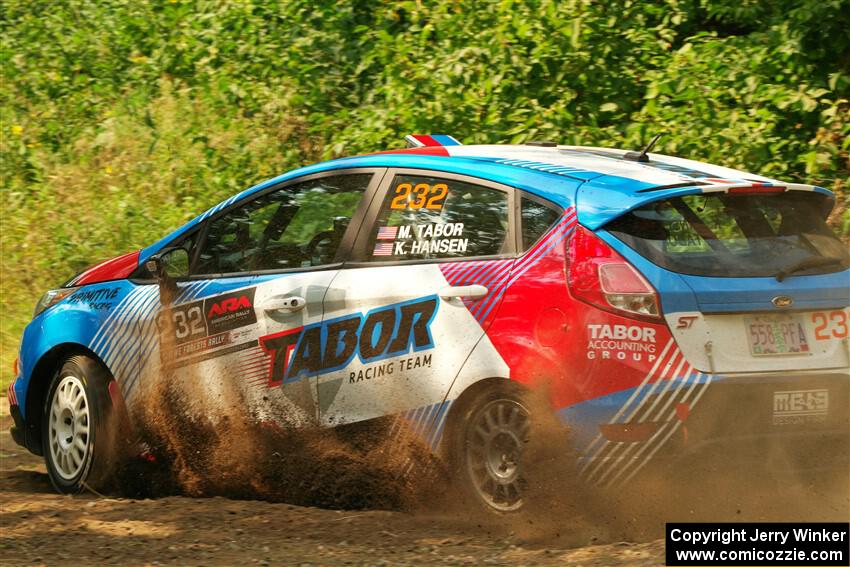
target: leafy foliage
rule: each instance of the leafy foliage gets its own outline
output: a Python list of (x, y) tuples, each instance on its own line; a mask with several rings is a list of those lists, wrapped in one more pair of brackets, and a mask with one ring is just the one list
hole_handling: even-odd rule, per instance
[(0, 169), (4, 205), (2, 235), (2, 368), (7, 368), (36, 295), (91, 263), (149, 243), (223, 197), (287, 169), (319, 159), (397, 147), (405, 133), (449, 132), (468, 144), (550, 139), (574, 144), (639, 147), (654, 133), (665, 131), (659, 151), (827, 186), (842, 196), (833, 221), (845, 237), (850, 234), (850, 215), (846, 208), (850, 137), (850, 1), (665, 0), (660, 2), (568, 0), (356, 1), (345, 3), (293, 0), (283, 3), (254, 0), (96, 0), (58, 3), (46, 0), (6, 0), (1, 9)]

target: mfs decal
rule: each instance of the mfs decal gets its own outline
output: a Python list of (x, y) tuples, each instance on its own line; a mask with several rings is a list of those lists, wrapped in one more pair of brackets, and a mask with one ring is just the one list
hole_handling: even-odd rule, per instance
[(269, 386), (275, 386), (303, 375), (315, 375), (339, 370), (347, 366), (357, 354), (362, 363), (369, 363), (408, 353), (412, 347), (413, 352), (434, 348), (430, 327), (438, 307), (438, 297), (433, 295), (374, 309), (365, 315), (358, 313), (261, 337), (260, 345), (271, 358), (269, 373)]

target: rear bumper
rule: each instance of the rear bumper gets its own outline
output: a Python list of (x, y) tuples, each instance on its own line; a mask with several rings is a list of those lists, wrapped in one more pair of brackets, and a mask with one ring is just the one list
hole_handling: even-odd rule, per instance
[(706, 376), (697, 384), (666, 388), (662, 387), (640, 399), (636, 404), (639, 409), (625, 422), (597, 423), (599, 437), (590, 446), (595, 450), (581, 459), (584, 479), (599, 486), (614, 487), (651, 472), (653, 476), (672, 477), (725, 473), (741, 479), (756, 478), (766, 469), (778, 473), (783, 470), (794, 472), (829, 469), (846, 472), (850, 463), (850, 374), (844, 369), (820, 373), (743, 375), (731, 377)]
[(691, 467), (700, 464), (740, 467), (765, 466), (776, 470), (785, 468), (799, 470), (834, 468), (846, 468), (850, 462), (850, 374), (840, 371), (832, 373), (793, 375), (762, 375), (718, 379), (708, 387), (702, 399), (679, 419), (678, 430), (658, 455), (658, 460), (673, 463), (687, 462)]
[(694, 443), (675, 454), (668, 454), (668, 461), (674, 469), (687, 468), (691, 474), (696, 470), (708, 472), (733, 469), (741, 471), (751, 471), (757, 469), (776, 471), (827, 471), (850, 470), (850, 438), (846, 430), (829, 430), (818, 432), (798, 432), (764, 435), (738, 436)]

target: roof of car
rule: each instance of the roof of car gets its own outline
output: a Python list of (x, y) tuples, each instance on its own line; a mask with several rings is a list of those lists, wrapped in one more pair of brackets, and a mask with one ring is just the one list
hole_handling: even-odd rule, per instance
[(449, 155), (455, 157), (477, 157), (496, 160), (513, 166), (537, 168), (549, 166), (557, 172), (587, 180), (606, 175), (620, 177), (643, 183), (658, 185), (667, 185), (700, 179), (744, 180), (765, 182), (773, 180), (749, 173), (689, 160), (656, 154), (648, 154), (649, 161), (644, 163), (623, 159), (628, 150), (575, 146), (561, 146), (547, 147), (520, 145), (472, 145), (468, 146), (450, 146), (445, 148)]
[(812, 191), (832, 195), (829, 190), (809, 185), (791, 184), (751, 173), (691, 160), (648, 152), (648, 162), (642, 162), (626, 159), (627, 150), (595, 147), (555, 145), (462, 145), (447, 136), (416, 136), (431, 139), (430, 144), (419, 147), (384, 151), (374, 154), (344, 158), (319, 163), (294, 170), (249, 188), (214, 206), (165, 238), (142, 251), (145, 257), (195, 224), (215, 214), (235, 202), (254, 193), (297, 177), (330, 170), (363, 167), (385, 167), (431, 169), (483, 178), (519, 188), (549, 200), (563, 207), (575, 206), (579, 222), (591, 229), (599, 228), (614, 218), (647, 202), (695, 193), (725, 192), (743, 189)]
[(555, 190), (550, 180), (542, 185), (539, 180), (531, 180), (522, 188), (550, 199), (563, 206), (576, 205), (579, 222), (592, 229), (596, 229), (616, 217), (644, 203), (686, 194), (739, 191), (772, 192), (790, 190), (813, 191), (831, 195), (826, 189), (808, 185), (787, 183), (760, 175), (707, 163), (654, 153), (647, 153), (648, 161), (635, 161), (628, 150), (596, 147), (553, 145), (467, 145), (454, 144), (393, 150), (381, 154), (409, 156), (409, 163), (415, 163), (426, 157), (437, 156), (448, 157), (446, 168), (471, 160), (478, 163), (482, 174), (486, 173), (480, 165), (497, 165), (580, 182), (573, 191)]

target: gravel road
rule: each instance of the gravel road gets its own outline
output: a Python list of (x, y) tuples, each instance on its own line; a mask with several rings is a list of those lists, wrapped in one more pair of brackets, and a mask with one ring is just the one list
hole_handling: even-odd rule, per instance
[[(568, 519), (548, 523), (544, 531), (483, 524), (462, 511), (436, 511), (407, 512), (372, 510), (331, 510), (260, 501), (207, 498), (170, 497), (138, 500), (94, 495), (60, 496), (52, 490), (42, 461), (14, 444), (8, 432), (10, 418), (4, 397), (0, 417), (0, 565), (360, 565), (631, 565), (663, 565), (663, 518), (649, 525), (656, 526), (638, 535), (626, 536), (587, 522), (579, 529)], [(846, 482), (839, 482), (823, 492), (811, 487), (800, 487), (778, 494), (764, 494), (743, 503), (731, 497), (712, 500), (726, 503), (708, 519), (747, 520), (846, 520), (848, 505)], [(678, 519), (705, 519), (686, 508), (678, 507)], [(634, 541), (617, 541), (627, 536)], [(631, 520), (641, 523), (639, 515)]]

